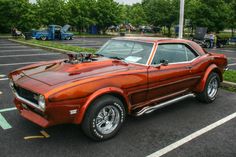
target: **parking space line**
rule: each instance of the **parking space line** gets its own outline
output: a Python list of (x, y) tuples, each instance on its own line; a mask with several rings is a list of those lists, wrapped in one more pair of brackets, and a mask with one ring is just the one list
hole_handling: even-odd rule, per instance
[(231, 63), (233, 64), (228, 64), (228, 66), (232, 66), (236, 65), (236, 63)]
[(191, 134), (176, 142), (167, 146), (162, 149), (157, 151), (152, 154), (151, 154), (146, 157), (159, 157), (175, 149), (192, 140), (200, 136), (225, 123), (235, 118), (236, 118), (236, 112), (234, 113), (233, 113), (222, 119), (220, 119), (220, 120), (205, 127)]
[(9, 79), (8, 78), (1, 78), (0, 81), (4, 81)]
[(43, 53), (39, 54), (32, 54), (18, 55), (8, 55), (0, 56), (0, 58), (4, 58), (15, 57), (21, 57), (34, 56), (39, 56), (43, 55), (41, 56), (48, 55), (59, 55), (59, 53)]
[(41, 62), (43, 61), (38, 61), (36, 62), (28, 62), (16, 63), (2, 64), (0, 64), (0, 68), (2, 66), (7, 66), (20, 65), (30, 64), (35, 63)]
[(7, 121), (2, 115), (0, 112), (0, 125), (4, 130), (12, 128), (11, 126)]
[(18, 109), (15, 107), (10, 108), (0, 109), (0, 113), (5, 112), (12, 111)]
[(44, 51), (41, 49), (17, 49), (13, 50), (1, 50), (0, 53), (13, 52), (20, 52), (33, 51), (31, 52), (38, 51)]

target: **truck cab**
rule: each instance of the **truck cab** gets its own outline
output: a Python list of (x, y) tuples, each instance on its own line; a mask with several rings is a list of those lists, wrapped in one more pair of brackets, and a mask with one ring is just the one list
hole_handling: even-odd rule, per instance
[(71, 40), (73, 37), (73, 33), (71, 33), (67, 32), (70, 27), (70, 25), (66, 25), (62, 27), (58, 25), (49, 25), (47, 30), (41, 31), (35, 33), (35, 38), (38, 40)]

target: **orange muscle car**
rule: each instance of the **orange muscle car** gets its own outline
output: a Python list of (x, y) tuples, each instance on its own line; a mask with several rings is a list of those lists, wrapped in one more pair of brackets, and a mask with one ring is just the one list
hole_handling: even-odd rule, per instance
[(223, 79), (222, 74), (227, 68), (227, 60), (226, 56), (222, 54), (208, 53), (198, 45), (192, 41), (180, 39), (137, 37), (122, 37), (109, 40), (104, 46), (94, 54), (79, 53), (77, 54), (68, 54), (68, 59), (41, 62), (18, 69), (9, 74), (10, 81), (10, 85), (15, 96), (14, 102), (21, 115), (25, 118), (43, 127), (46, 127), (58, 124), (67, 123), (81, 124), (83, 130), (86, 135), (95, 140), (104, 140), (112, 137), (118, 132), (122, 125), (127, 114), (138, 116), (149, 113), (157, 109), (188, 97), (195, 97), (199, 100), (208, 103), (213, 102), (216, 98), (219, 86)]

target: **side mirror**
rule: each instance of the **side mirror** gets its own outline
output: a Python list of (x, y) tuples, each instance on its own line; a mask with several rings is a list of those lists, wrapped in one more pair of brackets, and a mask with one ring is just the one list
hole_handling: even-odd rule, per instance
[(166, 66), (168, 65), (168, 60), (164, 60), (164, 59), (160, 61), (161, 65)]

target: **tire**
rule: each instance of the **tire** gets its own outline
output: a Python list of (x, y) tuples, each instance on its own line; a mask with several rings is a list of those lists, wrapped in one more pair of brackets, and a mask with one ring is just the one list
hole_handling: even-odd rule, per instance
[(87, 110), (82, 123), (82, 129), (85, 134), (92, 139), (97, 141), (101, 141), (106, 140), (116, 135), (120, 129), (125, 119), (126, 114), (124, 106), (122, 102), (122, 101), (115, 97), (110, 95), (104, 95), (94, 101)]
[(68, 36), (64, 39), (66, 40), (70, 40), (72, 38)]
[(218, 93), (218, 89), (220, 85), (220, 78), (218, 74), (214, 72), (212, 72), (208, 77), (204, 89), (201, 93), (198, 93), (196, 98), (200, 101), (203, 102), (208, 103), (212, 103), (216, 98)]
[(205, 43), (206, 48), (210, 48), (210, 43), (211, 42), (207, 41)]
[(43, 36), (42, 36), (39, 38), (43, 41), (46, 41), (47, 39), (47, 37)]

